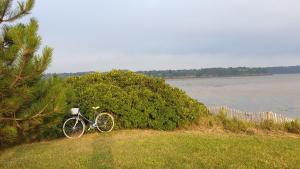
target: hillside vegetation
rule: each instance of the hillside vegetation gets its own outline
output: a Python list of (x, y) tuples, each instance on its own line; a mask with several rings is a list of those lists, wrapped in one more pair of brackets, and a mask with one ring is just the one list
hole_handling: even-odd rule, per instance
[(64, 169), (91, 169), (114, 168), (141, 169), (146, 168), (165, 169), (184, 168), (188, 169), (203, 168), (273, 168), (300, 168), (300, 158), (299, 154), (300, 148), (300, 143), (299, 138), (283, 137), (234, 135), (221, 133), (217, 134), (200, 133), (195, 131), (179, 131), (167, 132), (143, 130), (130, 130), (126, 131), (117, 131), (107, 134), (94, 134), (84, 135), (82, 138), (73, 140), (63, 139), (47, 142), (43, 142), (18, 146), (4, 151), (0, 156), (0, 169), (25, 169), (29, 168), (34, 169), (57, 168)]
[(100, 106), (99, 112), (105, 111), (112, 112), (117, 122), (117, 127), (122, 128), (147, 128), (167, 130), (173, 129), (187, 125), (198, 119), (199, 116), (208, 114), (206, 107), (201, 103), (190, 97), (180, 89), (172, 87), (162, 79), (147, 76), (128, 71), (122, 71), (117, 70), (106, 73), (93, 73), (81, 76), (70, 77), (67, 82), (74, 91), (74, 97), (71, 101), (74, 107), (79, 105), (82, 111), (92, 119), (94, 115), (93, 106)]

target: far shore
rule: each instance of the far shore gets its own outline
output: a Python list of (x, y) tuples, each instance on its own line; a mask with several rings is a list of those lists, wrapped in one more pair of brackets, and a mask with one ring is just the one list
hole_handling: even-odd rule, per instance
[(256, 77), (265, 76), (284, 75), (289, 75), (300, 74), (300, 73), (289, 73), (285, 74), (263, 74), (247, 75), (241, 75), (231, 76), (233, 75), (229, 76), (185, 76), (169, 77), (159, 77), (164, 79), (167, 80), (185, 79), (199, 79), (216, 78), (226, 78), (243, 77), (253, 77), (258, 76)]

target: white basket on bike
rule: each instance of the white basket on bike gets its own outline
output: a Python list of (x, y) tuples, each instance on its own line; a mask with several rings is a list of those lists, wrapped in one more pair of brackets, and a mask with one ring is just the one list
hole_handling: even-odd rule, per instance
[(71, 108), (71, 114), (74, 115), (78, 115), (79, 113), (79, 108)]

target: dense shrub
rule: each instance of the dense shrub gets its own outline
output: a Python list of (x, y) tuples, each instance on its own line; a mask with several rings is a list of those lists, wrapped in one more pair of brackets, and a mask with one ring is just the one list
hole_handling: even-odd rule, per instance
[(15, 142), (16, 142), (17, 138), (17, 131), (15, 127), (6, 126), (2, 126), (1, 124), (0, 133), (0, 147), (2, 147), (6, 145), (9, 145)]
[(298, 120), (293, 120), (293, 121), (285, 123), (285, 129), (289, 132), (293, 133), (300, 134), (300, 121)]
[(217, 115), (217, 117), (221, 122), (224, 128), (224, 129), (234, 132), (238, 133), (239, 132), (246, 132), (249, 126), (248, 126), (247, 122), (240, 120), (236, 118), (230, 119), (227, 117), (226, 112), (222, 111)]
[(262, 122), (258, 123), (250, 122), (242, 120), (240, 120), (236, 118), (229, 118), (227, 117), (227, 113), (225, 110), (221, 110), (218, 115), (214, 116), (217, 118), (208, 118), (213, 120), (212, 123), (219, 125), (217, 121), (221, 122), (221, 126), (225, 129), (234, 132), (245, 132), (249, 134), (255, 134), (255, 130), (260, 129), (267, 131), (286, 131), (291, 133), (300, 134), (300, 121), (296, 119), (289, 122), (283, 123), (276, 123), (272, 120), (271, 119), (263, 120)]
[(259, 127), (262, 129), (269, 130), (269, 131), (276, 130), (284, 130), (284, 127), (282, 123), (275, 123), (273, 120), (269, 119), (270, 120), (265, 120), (261, 122)]
[(91, 118), (95, 117), (91, 106), (98, 106), (100, 107), (99, 111), (107, 111), (112, 112), (116, 119), (117, 127), (122, 128), (149, 128), (167, 130), (173, 129), (190, 123), (197, 119), (201, 113), (203, 114), (207, 114), (207, 110), (204, 105), (189, 97), (181, 90), (170, 86), (162, 79), (152, 77), (148, 77), (144, 75), (135, 73), (128, 71), (123, 71), (116, 70), (106, 73), (95, 73), (77, 77), (71, 77), (66, 81), (74, 88), (74, 96), (73, 100), (74, 106), (80, 105), (81, 111)]
[(265, 120), (261, 122), (260, 127), (263, 129), (269, 130), (270, 131), (275, 128), (275, 124), (273, 120)]

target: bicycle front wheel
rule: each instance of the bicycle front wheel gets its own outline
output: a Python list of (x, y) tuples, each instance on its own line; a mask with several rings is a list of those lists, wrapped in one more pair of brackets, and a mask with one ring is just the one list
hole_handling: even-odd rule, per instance
[(68, 119), (64, 122), (63, 127), (63, 131), (64, 135), (68, 138), (78, 138), (82, 136), (84, 132), (85, 128), (85, 126), (84, 122), (80, 119), (77, 118), (77, 117), (73, 117)]
[(101, 114), (97, 115), (96, 119), (97, 129), (101, 132), (109, 132), (113, 130), (114, 126), (114, 119), (112, 115), (108, 113), (99, 113)]

